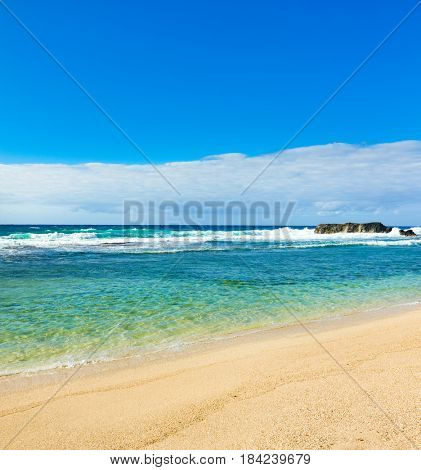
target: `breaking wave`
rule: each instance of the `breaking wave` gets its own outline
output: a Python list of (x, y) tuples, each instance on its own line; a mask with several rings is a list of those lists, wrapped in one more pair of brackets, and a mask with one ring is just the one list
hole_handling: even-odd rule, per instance
[(273, 248), (307, 248), (355, 245), (380, 246), (414, 246), (421, 245), (421, 227), (411, 227), (418, 237), (406, 237), (399, 234), (399, 227), (394, 227), (390, 233), (356, 233), (318, 234), (310, 227), (261, 228), (249, 229), (200, 229), (130, 228), (125, 229), (120, 227), (106, 228), (89, 227), (61, 229), (57, 226), (55, 231), (36, 226), (18, 230), (16, 226), (11, 233), (0, 236), (0, 253), (28, 249), (100, 250), (135, 252), (174, 252), (190, 250), (201, 251), (209, 250), (250, 249), (262, 246)]

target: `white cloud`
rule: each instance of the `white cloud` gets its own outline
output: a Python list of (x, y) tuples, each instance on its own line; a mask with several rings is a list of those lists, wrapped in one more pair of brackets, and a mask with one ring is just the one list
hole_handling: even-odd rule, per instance
[(374, 218), (390, 224), (420, 224), (421, 182), (421, 141), (404, 141), (394, 143), (365, 146), (342, 144), (333, 144), (292, 149), (282, 153), (242, 197), (241, 192), (273, 158), (275, 154), (250, 157), (240, 154), (217, 155), (190, 162), (175, 162), (159, 165), (159, 169), (182, 195), (177, 195), (151, 165), (131, 165), (96, 163), (77, 165), (53, 164), (14, 164), (0, 165), (0, 223), (122, 223), (123, 200), (155, 201), (172, 200), (180, 202), (191, 200), (214, 201), (244, 200), (249, 203), (258, 200), (287, 202), (293, 200), (298, 204), (290, 222), (296, 224), (313, 224), (322, 221), (369, 220)]

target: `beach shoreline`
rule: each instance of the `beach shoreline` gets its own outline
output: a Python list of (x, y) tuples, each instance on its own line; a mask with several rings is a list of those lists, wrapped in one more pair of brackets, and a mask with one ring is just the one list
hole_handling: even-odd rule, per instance
[(60, 382), (64, 376), (78, 369), (78, 377), (81, 373), (90, 376), (123, 368), (143, 366), (147, 364), (165, 362), (176, 358), (180, 358), (225, 345), (230, 345), (250, 339), (254, 341), (264, 340), (269, 336), (289, 335), (302, 332), (304, 325), (310, 325), (320, 331), (333, 328), (390, 316), (412, 311), (419, 308), (421, 311), (420, 300), (409, 301), (376, 308), (361, 308), (357, 311), (342, 311), (332, 312), (328, 315), (301, 318), (291, 312), (289, 321), (252, 328), (240, 328), (239, 330), (201, 338), (177, 344), (158, 344), (156, 348), (145, 349), (141, 348), (135, 349), (126, 354), (114, 355), (112, 350), (106, 357), (102, 356), (96, 357), (95, 351), (87, 361), (73, 363), (65, 365), (49, 366), (45, 367), (41, 364), (24, 371), (5, 374), (0, 374), (0, 392), (7, 388), (12, 389), (16, 388), (32, 387), (34, 383), (45, 385)]
[(26, 377), (3, 377), (0, 381), (0, 442), (4, 448), (22, 427), (64, 383), (68, 382), (11, 443), (7, 448), (125, 449), (142, 448), (189, 449), (364, 448), (412, 448), (421, 444), (417, 433), (419, 376), (421, 365), (419, 357), (421, 309), (413, 306), (400, 311), (382, 311), (331, 318), (280, 328), (275, 328), (198, 345), (179, 352), (166, 352), (148, 361), (132, 358), (84, 366), (36, 374)]

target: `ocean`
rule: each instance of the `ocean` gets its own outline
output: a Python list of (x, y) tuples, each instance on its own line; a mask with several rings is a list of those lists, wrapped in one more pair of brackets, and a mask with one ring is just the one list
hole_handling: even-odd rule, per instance
[(344, 315), (359, 311), (373, 311), (394, 305), (414, 305), (421, 301), (421, 227), (411, 227), (419, 236), (414, 238), (400, 236), (397, 226), (388, 234), (354, 234), (316, 235), (313, 227), (197, 227), (46, 226), (4, 226), (0, 227), (0, 375), (19, 374), (95, 361), (150, 354), (159, 351), (177, 351), (192, 343), (211, 341), (231, 335), (304, 321)]

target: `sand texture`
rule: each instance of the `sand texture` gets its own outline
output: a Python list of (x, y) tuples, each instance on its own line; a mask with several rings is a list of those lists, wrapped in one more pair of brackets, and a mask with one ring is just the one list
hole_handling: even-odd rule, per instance
[(420, 435), (421, 309), (397, 314), (365, 316), (307, 324), (311, 334), (300, 326), (257, 333), (230, 340), (219, 341), (199, 348), (146, 362), (115, 361), (111, 366), (85, 366), (50, 400), (59, 387), (75, 370), (69, 369), (30, 378), (1, 378), (0, 383), (0, 444), (2, 448), (33, 449), (395, 449), (413, 448), (421, 445)]

